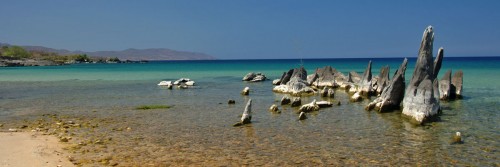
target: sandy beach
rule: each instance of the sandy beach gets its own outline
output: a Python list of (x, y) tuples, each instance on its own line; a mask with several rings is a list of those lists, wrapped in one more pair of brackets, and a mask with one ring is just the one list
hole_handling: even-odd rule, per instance
[(48, 135), (42, 135), (38, 133), (30, 132), (0, 132), (0, 167), (53, 167), (60, 166), (65, 167), (74, 166), (68, 159), (68, 155), (62, 151), (62, 144), (58, 142), (56, 137)]

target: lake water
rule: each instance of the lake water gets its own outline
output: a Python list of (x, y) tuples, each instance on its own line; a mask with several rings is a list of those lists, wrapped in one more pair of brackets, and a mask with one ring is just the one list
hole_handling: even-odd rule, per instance
[[(318, 96), (305, 97), (301, 100), (306, 103), (315, 99), (339, 101), (343, 104), (311, 113), (306, 120), (298, 121), (297, 108), (278, 105), (283, 112), (279, 114), (269, 112), (268, 108), (282, 98), (283, 94), (273, 93), (271, 81), (256, 83), (241, 82), (241, 78), (249, 72), (263, 72), (270, 79), (279, 78), (283, 72), (303, 64), (309, 74), (317, 68), (329, 65), (346, 74), (350, 71), (363, 72), (371, 59), (373, 75), (377, 75), (381, 67), (387, 65), (391, 67), (390, 78), (404, 58), (346, 59), (263, 60), (166, 61), (141, 64), (81, 64), (64, 66), (0, 68), (0, 123), (21, 122), (39, 118), (42, 114), (53, 113), (63, 115), (65, 119), (89, 119), (101, 121), (101, 126), (95, 129), (75, 131), (75, 142), (82, 141), (84, 137), (95, 138), (110, 136), (114, 140), (105, 147), (88, 147), (86, 151), (74, 151), (75, 156), (96, 159), (100, 156), (109, 156), (123, 166), (136, 165), (227, 165), (231, 166), (250, 165), (293, 166), (334, 165), (395, 165), (399, 166), (432, 165), (447, 166), (451, 165), (500, 166), (500, 82), (499, 71), (500, 57), (482, 58), (445, 58), (440, 72), (439, 79), (448, 69), (464, 71), (463, 99), (449, 102), (441, 102), (443, 113), (439, 122), (429, 123), (423, 126), (415, 126), (401, 116), (401, 112), (381, 113), (365, 111), (363, 107), (371, 101), (351, 103), (343, 90), (336, 90), (335, 99), (323, 99)], [(155, 85), (162, 80), (175, 80), (182, 77), (192, 78), (197, 86), (191, 89), (166, 89)], [(252, 106), (253, 112), (252, 124), (240, 127), (232, 127), (243, 111), (245, 103), (250, 97), (253, 102)], [(135, 110), (139, 105), (171, 105), (171, 109), (145, 110)], [(410, 58), (406, 74), (407, 84), (413, 72), (416, 58)], [(464, 144), (450, 144), (451, 138), (458, 131), (462, 133)], [(239, 91), (248, 86), (251, 90), (250, 96), (241, 96)], [(227, 105), (227, 99), (235, 99), (236, 105)], [(131, 127), (128, 131), (116, 130), (125, 127)], [(99, 164), (91, 160), (87, 164)]]

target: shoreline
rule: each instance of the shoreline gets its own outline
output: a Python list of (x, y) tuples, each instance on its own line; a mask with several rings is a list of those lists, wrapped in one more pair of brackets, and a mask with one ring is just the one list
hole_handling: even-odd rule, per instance
[(0, 132), (0, 153), (0, 166), (18, 167), (25, 166), (60, 166), (64, 167), (71, 166), (75, 166), (69, 160), (68, 153), (63, 150), (63, 145), (59, 142), (55, 136), (49, 135), (43, 135), (38, 132)]

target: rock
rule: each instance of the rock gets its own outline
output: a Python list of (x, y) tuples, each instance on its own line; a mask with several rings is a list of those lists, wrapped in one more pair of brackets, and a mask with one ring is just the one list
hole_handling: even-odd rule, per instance
[(299, 97), (295, 97), (297, 98), (294, 98), (291, 104), (291, 107), (297, 107), (301, 105), (301, 98)]
[(313, 73), (313, 74), (307, 76), (307, 83), (310, 85), (314, 85), (315, 81), (317, 81), (318, 77), (318, 74), (317, 73)]
[(251, 72), (249, 73), (243, 77), (242, 81), (250, 81), (257, 75), (255, 73)]
[(172, 89), (173, 85), (169, 85), (168, 84), (167, 89)]
[(293, 74), (295, 69), (290, 69), (289, 71), (284, 73), (281, 79), (281, 83), (279, 84), (284, 85), (288, 83), (288, 82), (291, 78)]
[(272, 81), (272, 84), (274, 85), (278, 85), (282, 82), (281, 81), (280, 79), (276, 79)]
[(405, 85), (406, 87), (405, 80), (405, 73), (407, 66), (407, 62), (409, 61), (405, 58), (402, 63), (398, 69), (394, 74), (393, 78), (390, 82), (388, 86), (384, 88), (380, 96), (370, 103), (365, 107), (366, 110), (370, 110), (374, 109), (379, 112), (384, 112), (393, 111), (394, 109), (398, 109), (400, 108), (400, 104), (404, 97)]
[(325, 66), (325, 67), (317, 69), (315, 73), (317, 74), (317, 79), (315, 82), (311, 82), (313, 86), (320, 87), (337, 87), (337, 86), (335, 82), (335, 78), (334, 76), (337, 71), (330, 66)]
[(18, 130), (13, 128), (9, 128), (8, 131), (11, 132), (17, 132)]
[(194, 86), (195, 84), (195, 82), (193, 81), (188, 81), (184, 83), (188, 86)]
[(281, 105), (285, 105), (290, 104), (291, 101), (289, 97), (287, 96), (283, 96), (281, 100)]
[(461, 134), (460, 132), (456, 132), (452, 139), (451, 145), (452, 144), (462, 144), (463, 142), (462, 137), (461, 139)]
[(251, 117), (252, 119), (251, 110), (251, 104), (252, 100), (250, 98), (247, 103), (244, 111), (240, 120), (241, 121), (237, 123), (232, 126), (240, 126), (242, 125), (251, 123)]
[(258, 73), (257, 76), (256, 76), (250, 81), (253, 82), (258, 82), (265, 81), (267, 79), (266, 76), (260, 73)]
[(351, 96), (350, 101), (353, 102), (357, 102), (362, 100), (362, 98), (359, 92), (355, 92), (357, 93), (353, 94), (353, 96)]
[[(290, 94), (294, 96), (310, 95), (314, 95), (315, 91), (311, 88), (307, 82), (307, 74), (306, 70), (302, 67), (301, 68), (297, 68), (289, 71), (282, 80), (281, 85), (275, 86), (273, 89), (274, 92), (282, 93), (286, 93)], [(287, 81), (288, 76), (291, 76), (289, 80)], [(290, 71), (293, 73), (289, 75)]]
[(434, 72), (434, 77), (432, 78), (437, 78), (438, 74), (439, 70), (440, 72), (441, 67), (444, 54), (444, 49), (445, 48), (441, 47), (438, 49), (438, 53), (434, 61), (434, 66), (433, 70), (435, 73)]
[(361, 76), (357, 73), (358, 72), (353, 71), (349, 72), (348, 77), (348, 82), (353, 83), (359, 83), (361, 79)]
[(439, 96), (440, 100), (448, 100), (450, 99), (451, 81), (451, 70), (448, 70), (444, 75), (442, 78), (439, 82)]
[(368, 64), (368, 65), (364, 72), (362, 77), (358, 85), (358, 88), (357, 92), (358, 92), (362, 95), (366, 96), (370, 96), (373, 92), (373, 90), (371, 86), (372, 74), (371, 70), (371, 66), (372, 62), (370, 60)]
[(377, 95), (380, 95), (385, 87), (386, 87), (390, 84), (389, 75), (390, 68), (389, 66), (385, 66), (381, 68), (380, 71), (378, 78), (375, 83), (376, 87), (374, 89)]
[(338, 100), (337, 106), (340, 106), (341, 104), (340, 100), (339, 102)]
[(244, 95), (249, 95), (249, 89), (250, 91), (249, 87), (245, 87), (242, 91), (241, 94)]
[(179, 85), (183, 83), (185, 83), (189, 81), (192, 81), (188, 78), (181, 78), (175, 81), (174, 82), (173, 84), (175, 85)]
[(432, 55), (434, 34), (431, 25), (424, 32), (421, 44), (419, 51), (419, 55), (416, 63), (414, 72), (406, 91), (403, 101), (403, 114), (409, 117), (417, 123), (422, 124), (438, 114), (440, 110), (440, 106), (438, 98), (439, 97), (438, 82), (435, 78), (436, 74), (439, 73), (439, 68), (434, 68), (434, 65), (440, 65), (442, 60), (442, 56), (437, 56), (434, 64)]
[(320, 91), (321, 97), (326, 97), (333, 98), (334, 96), (334, 90), (332, 88), (324, 87), (323, 88), (321, 92)]
[(182, 89), (186, 89), (189, 87), (184, 83), (182, 83), (178, 85), (178, 88)]
[(231, 99), (229, 101), (228, 99), (228, 104), (235, 104), (235, 100)]
[(269, 111), (274, 112), (278, 112), (279, 110), (278, 106), (274, 104), (269, 108)]
[(299, 120), (303, 120), (307, 119), (307, 117), (305, 113), (306, 112), (300, 112), (299, 116)]
[(172, 81), (162, 81), (156, 85), (160, 86), (171, 86), (172, 85)]
[(319, 101), (315, 103), (321, 108), (331, 107), (334, 105), (330, 102), (326, 101)]
[(455, 72), (451, 80), (451, 85), (450, 98), (455, 99), (460, 99), (462, 98), (462, 94), (463, 74), (462, 70), (458, 70), (460, 71)]
[(299, 109), (299, 112), (308, 112), (317, 111), (321, 108), (316, 104), (316, 100), (313, 100), (312, 102), (301, 106)]

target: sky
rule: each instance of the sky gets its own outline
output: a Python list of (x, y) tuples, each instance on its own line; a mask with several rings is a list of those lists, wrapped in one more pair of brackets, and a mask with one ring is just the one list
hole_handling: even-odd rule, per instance
[(500, 0), (483, 0), (479, 1), (467, 0), (416, 0), (412, 1), (386, 0), (352, 0), (348, 1), (326, 0), (303, 1), (292, 0), (111, 0), (2, 0), (0, 7), (0, 42), (18, 45), (35, 45), (61, 49), (91, 51), (161, 48), (205, 53), (221, 59), (277, 59), (300, 58), (347, 58), (370, 57), (416, 57), (424, 29), (431, 24), (434, 28), (435, 35), (434, 46), (435, 51), (442, 46), (445, 50), (445, 57), (480, 56), (500, 56)]

